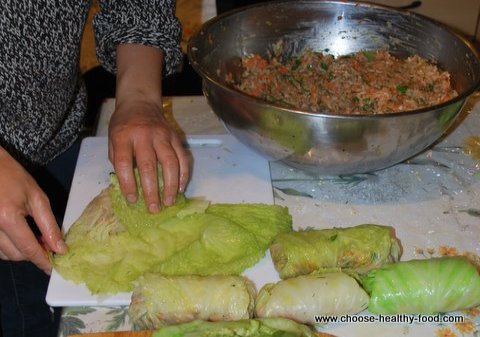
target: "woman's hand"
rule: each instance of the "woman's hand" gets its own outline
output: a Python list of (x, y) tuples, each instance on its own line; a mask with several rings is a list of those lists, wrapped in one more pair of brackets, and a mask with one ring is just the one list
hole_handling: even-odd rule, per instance
[(47, 249), (59, 253), (65, 253), (67, 248), (63, 240), (62, 235), (51, 209), (48, 198), (32, 177), (7, 151), (0, 147), (0, 258), (4, 260), (17, 261), (27, 260), (32, 262), (45, 272), (49, 274), (52, 268), (48, 258), (47, 253), (31, 230), (25, 217), (32, 216), (42, 235), (41, 240)]
[(158, 189), (157, 164), (161, 164), (162, 168), (164, 187), (162, 199), (163, 205), (170, 206), (175, 202), (175, 197), (178, 191), (183, 192), (188, 182), (190, 171), (190, 154), (184, 147), (179, 137), (168, 123), (163, 115), (161, 85), (163, 58), (162, 51), (156, 48), (133, 44), (122, 44), (117, 47), (117, 73), (116, 108), (109, 125), (109, 158), (113, 165), (118, 178), (123, 194), (129, 202), (135, 202), (138, 198), (136, 184), (132, 167), (137, 166), (140, 176), (140, 180), (146, 204), (151, 212), (158, 212), (161, 207), (160, 197)]
[(173, 205), (177, 191), (184, 192), (189, 176), (189, 153), (183, 146), (180, 138), (172, 129), (163, 116), (162, 107), (150, 102), (140, 101), (126, 101), (116, 106), (115, 112), (110, 121), (109, 130), (109, 157), (115, 169), (122, 191), (129, 202), (135, 202), (137, 198), (137, 188), (133, 173), (134, 161), (138, 169), (143, 192), (146, 204), (151, 212), (159, 212), (160, 206), (157, 176), (157, 165), (159, 161), (162, 167), (164, 186), (162, 201), (165, 206)]

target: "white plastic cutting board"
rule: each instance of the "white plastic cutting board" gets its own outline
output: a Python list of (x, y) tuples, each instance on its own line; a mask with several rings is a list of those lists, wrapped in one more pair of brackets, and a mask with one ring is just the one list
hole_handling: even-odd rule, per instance
[[(268, 161), (239, 142), (229, 135), (214, 136), (193, 136), (188, 138), (194, 160), (192, 176), (186, 191), (187, 196), (203, 197), (213, 202), (233, 203), (252, 202), (273, 204), (273, 194)], [(73, 222), (78, 218), (89, 202), (109, 184), (109, 174), (113, 170), (107, 156), (107, 139), (102, 137), (85, 138), (82, 144), (70, 193), (63, 225), (66, 232)], [(66, 280), (54, 270), (51, 277), (46, 297), (47, 303), (52, 306), (93, 306), (126, 305), (130, 304), (130, 293), (121, 293), (113, 295), (104, 295), (100, 296), (92, 295), (86, 287)], [(274, 281), (278, 279), (269, 256), (265, 256), (258, 264), (246, 271), (245, 275), (259, 286), (268, 281)]]

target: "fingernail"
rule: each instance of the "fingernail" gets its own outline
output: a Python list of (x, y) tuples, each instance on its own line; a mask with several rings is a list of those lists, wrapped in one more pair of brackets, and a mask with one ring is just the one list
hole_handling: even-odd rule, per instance
[(128, 194), (127, 197), (128, 202), (133, 203), (135, 203), (137, 199), (136, 195), (134, 194)]
[(160, 209), (159, 208), (158, 204), (156, 203), (152, 203), (150, 204), (149, 205), (149, 211), (152, 213), (158, 213)]
[(65, 240), (58, 240), (56, 244), (57, 249), (59, 253), (63, 253), (67, 252), (68, 248), (65, 242), (63, 241)]
[(170, 196), (169, 196), (165, 198), (164, 203), (166, 206), (170, 206), (173, 205), (174, 201), (174, 198)]

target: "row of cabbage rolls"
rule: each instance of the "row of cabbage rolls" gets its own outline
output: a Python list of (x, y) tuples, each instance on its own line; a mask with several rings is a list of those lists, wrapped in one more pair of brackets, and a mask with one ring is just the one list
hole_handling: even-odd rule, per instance
[(252, 319), (285, 318), (301, 324), (313, 325), (320, 324), (319, 316), (335, 316), (358, 313), (367, 309), (371, 314), (409, 314), (418, 313), (429, 314), (454, 311), (480, 305), (480, 277), (478, 267), (465, 257), (445, 257), (404, 261), (400, 261), (401, 246), (391, 227), (366, 224), (353, 227), (295, 231), (279, 234), (270, 247), (270, 255), (280, 278), (277, 282), (264, 284), (258, 291), (253, 283), (245, 277), (237, 275), (183, 276), (168, 276), (152, 273), (145, 274), (137, 280), (128, 313), (133, 323), (139, 328), (154, 329), (168, 325), (197, 321), (235, 321)]

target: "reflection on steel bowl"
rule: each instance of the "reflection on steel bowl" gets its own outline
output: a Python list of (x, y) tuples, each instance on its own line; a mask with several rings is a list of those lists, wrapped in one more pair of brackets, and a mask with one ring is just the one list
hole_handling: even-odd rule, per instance
[[(480, 85), (480, 60), (474, 48), (464, 39), (439, 23), (419, 15), (372, 4), (352, 2), (303, 0), (269, 2), (242, 8), (211, 19), (191, 38), (188, 48), (188, 56), (193, 67), (202, 76), (204, 93), (211, 107), (232, 134), (244, 143), (273, 160), (280, 160), (291, 166), (319, 174), (351, 174), (367, 172), (385, 168), (405, 160), (428, 148), (444, 134), (458, 115), (465, 101)], [(285, 57), (297, 55), (307, 48), (316, 51), (327, 50), (336, 57), (365, 50), (387, 50), (393, 55), (400, 58), (417, 55), (434, 63), (451, 75), (452, 84), (458, 96), (438, 105), (413, 111), (374, 115), (368, 113), (352, 115), (322, 111), (308, 111), (282, 107), (245, 94), (230, 84), (225, 78), (238, 81), (242, 75), (241, 58), (252, 53), (267, 57), (273, 53), (270, 49), (279, 40), (283, 40)]]

